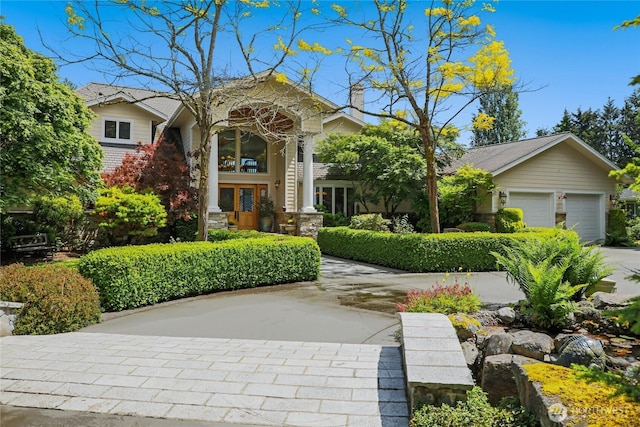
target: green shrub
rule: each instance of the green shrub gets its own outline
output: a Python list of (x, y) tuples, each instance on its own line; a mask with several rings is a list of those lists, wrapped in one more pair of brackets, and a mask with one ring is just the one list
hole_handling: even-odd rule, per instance
[(415, 411), (410, 423), (410, 427), (533, 427), (539, 425), (539, 421), (531, 414), (519, 406), (508, 400), (503, 401), (497, 408), (491, 406), (488, 401), (487, 396), (479, 386), (467, 391), (467, 400), (458, 402), (455, 407), (445, 404), (438, 406), (426, 405)]
[(175, 240), (184, 242), (195, 241), (197, 236), (197, 230), (198, 222), (196, 213), (190, 213), (187, 217), (179, 218), (174, 221), (172, 225), (172, 236)]
[(349, 227), (353, 229), (374, 231), (383, 232), (388, 232), (391, 222), (388, 220), (383, 218), (382, 215), (378, 213), (379, 214), (365, 214), (352, 216), (351, 221)]
[(78, 247), (81, 241), (80, 236), (80, 229), (85, 218), (83, 207), (77, 195), (71, 195), (66, 197), (41, 197), (35, 202), (33, 212), (35, 220), (37, 223), (46, 228), (47, 235), (50, 242), (54, 243), (59, 247), (67, 247), (71, 249)]
[(496, 231), (499, 233), (513, 233), (521, 231), (526, 226), (523, 220), (523, 211), (519, 208), (501, 208), (497, 211), (495, 220), (496, 224)]
[(393, 233), (414, 233), (414, 228), (409, 219), (408, 215), (406, 214), (399, 216), (393, 216), (391, 228)]
[(129, 187), (122, 188), (113, 187), (101, 190), (95, 204), (95, 215), (99, 229), (106, 237), (110, 245), (126, 244), (131, 242), (131, 238), (138, 236), (147, 237), (156, 236), (159, 227), (165, 227), (167, 215), (159, 197), (151, 193), (142, 194), (136, 193)]
[(349, 226), (350, 220), (341, 212), (335, 214), (327, 213), (323, 213), (323, 227), (330, 227)]
[(320, 267), (320, 253), (317, 245), (312, 239), (272, 235), (267, 237), (229, 240), (214, 243), (208, 242), (192, 242), (109, 248), (95, 251), (80, 259), (79, 270), (86, 277), (91, 278), (99, 290), (102, 307), (109, 311), (117, 311), (184, 297), (228, 290), (317, 279)]
[(477, 311), (481, 305), (478, 295), (474, 294), (471, 288), (468, 284), (462, 285), (456, 283), (453, 285), (446, 286), (442, 284), (438, 284), (429, 289), (421, 291), (408, 291), (406, 298), (405, 303), (399, 303), (397, 306), (399, 312), (437, 313), (452, 314), (460, 312), (465, 313), (472, 313)]
[(608, 220), (606, 234), (605, 245), (610, 246), (630, 246), (632, 244), (627, 233), (626, 222), (626, 214), (624, 210), (620, 209), (609, 209)]
[(469, 222), (460, 224), (456, 227), (466, 232), (492, 232), (492, 227), (489, 223), (475, 222)]
[(232, 231), (225, 229), (209, 229), (208, 232), (208, 236), (207, 241), (212, 242), (217, 242), (238, 239), (245, 239), (265, 237), (273, 236), (272, 234), (268, 234), (262, 233), (256, 230), (236, 230)]
[(640, 242), (640, 217), (635, 218), (635, 219), (628, 221), (627, 233), (630, 239), (635, 242)]
[(343, 258), (391, 267), (413, 272), (438, 272), (457, 271), (461, 268), (465, 271), (496, 271), (496, 259), (490, 252), (504, 253), (504, 246), (511, 246), (514, 241), (529, 241), (549, 238), (558, 234), (575, 233), (571, 231), (555, 229), (547, 229), (543, 232), (506, 234), (488, 233), (395, 234), (352, 229), (344, 227), (319, 229), (318, 243), (323, 253)]
[(438, 202), (440, 217), (440, 222), (442, 227), (452, 227), (463, 222), (470, 221), (477, 210), (479, 204), (491, 197), (491, 192), (495, 187), (492, 180), (492, 174), (486, 171), (474, 168), (469, 165), (463, 165), (457, 170), (455, 174), (442, 176), (439, 180), (438, 185)]
[(14, 264), (0, 268), (0, 300), (25, 303), (16, 321), (14, 334), (53, 334), (73, 331), (100, 321), (100, 310), (98, 294), (91, 281), (81, 276), (77, 270), (63, 266), (50, 264), (32, 267), (27, 267), (21, 264)]

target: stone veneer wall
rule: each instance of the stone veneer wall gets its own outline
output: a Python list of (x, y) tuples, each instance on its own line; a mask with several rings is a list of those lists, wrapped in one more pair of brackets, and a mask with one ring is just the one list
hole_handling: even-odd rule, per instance
[(208, 223), (208, 229), (228, 229), (228, 215), (224, 212), (209, 212)]
[(317, 239), (318, 231), (323, 225), (323, 213), (319, 212), (315, 212), (313, 213), (298, 213), (296, 221), (297, 226), (296, 235), (304, 237), (310, 237), (315, 240)]

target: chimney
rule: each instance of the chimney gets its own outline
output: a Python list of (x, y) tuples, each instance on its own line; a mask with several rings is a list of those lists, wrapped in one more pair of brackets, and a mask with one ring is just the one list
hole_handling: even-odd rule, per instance
[(357, 119), (364, 121), (364, 113), (356, 109), (364, 110), (364, 86), (360, 83), (356, 83), (350, 87), (350, 103), (351, 107), (350, 110), (350, 114)]

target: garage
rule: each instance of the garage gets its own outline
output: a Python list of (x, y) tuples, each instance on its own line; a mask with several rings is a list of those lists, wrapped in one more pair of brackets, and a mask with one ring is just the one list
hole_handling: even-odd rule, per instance
[(597, 194), (574, 194), (568, 193), (566, 200), (566, 224), (567, 228), (573, 227), (583, 241), (595, 241), (604, 239), (604, 205), (602, 201), (602, 196)]
[(509, 192), (509, 206), (515, 208), (519, 208), (523, 210), (524, 216), (524, 222), (530, 227), (555, 227), (555, 218), (553, 202), (554, 202), (554, 193), (536, 192)]

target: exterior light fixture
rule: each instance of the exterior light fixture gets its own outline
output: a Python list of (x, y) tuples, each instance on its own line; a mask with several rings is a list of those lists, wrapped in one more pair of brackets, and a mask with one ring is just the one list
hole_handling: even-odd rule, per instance
[(276, 181), (274, 183), (276, 190), (280, 187), (281, 183), (280, 179), (276, 179)]
[(499, 197), (501, 205), (505, 205), (507, 200), (507, 193), (500, 191), (499, 193)]
[(611, 204), (615, 204), (616, 202), (616, 198), (615, 194), (611, 194), (609, 195), (609, 199), (611, 203)]

